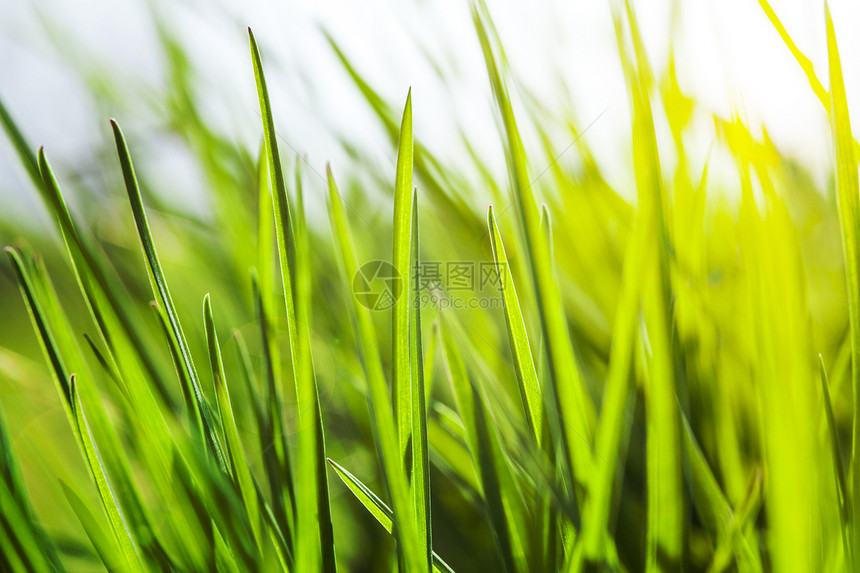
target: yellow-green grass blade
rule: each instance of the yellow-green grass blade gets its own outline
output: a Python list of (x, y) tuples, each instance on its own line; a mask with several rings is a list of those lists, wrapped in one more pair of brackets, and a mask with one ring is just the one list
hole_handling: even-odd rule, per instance
[[(386, 531), (391, 534), (394, 528), (394, 514), (388, 506), (370, 489), (351, 473), (329, 458), (329, 463), (343, 482), (358, 500)], [(432, 551), (432, 569), (434, 573), (453, 573), (451, 567), (436, 553)]]
[(831, 99), (826, 89), (817, 76), (811, 61), (802, 53), (793, 40), (771, 6), (768, 0), (759, 0), (759, 3), (769, 20), (803, 71), (814, 93), (826, 109), (830, 110)]
[[(479, 223), (468, 203), (460, 194), (451, 192), (452, 184), (446, 180), (447, 174), (445, 169), (436, 162), (434, 155), (423, 147), (419, 141), (415, 141), (414, 145), (416, 152), (413, 157), (415, 172), (425, 184), (424, 192), (446, 217), (452, 218), (449, 228), (453, 233), (461, 230), (460, 238), (474, 239), (463, 231), (477, 228)], [(328, 40), (338, 58), (366, 101), (376, 114), (393, 144), (399, 144), (400, 136), (397, 110), (383, 99), (360, 74), (333, 39), (329, 35)], [(458, 191), (469, 192), (468, 186), (462, 186)]]
[(262, 539), (259, 527), (261, 516), (257, 501), (257, 496), (236, 424), (227, 383), (215, 326), (209, 293), (204, 296), (204, 324), (214, 385), (216, 401), (225, 440), (230, 473), (241, 495), (257, 546), (262, 552)]
[(125, 138), (117, 122), (111, 121), (118, 155), (138, 235), (146, 262), (154, 296), (159, 302), (167, 317), (171, 336), (176, 342), (181, 360), (179, 366), (189, 380), (194, 400), (194, 405), (202, 421), (203, 436), (216, 464), (226, 471), (226, 462), (220, 440), (215, 430), (215, 426), (204, 395), (188, 344), (180, 323), (157, 253), (144, 208), (140, 190)]
[(851, 508), (840, 444), (838, 428), (834, 417), (828, 378), (823, 358), (819, 355), (819, 367), (822, 400), (828, 429), (828, 436), (831, 448), (836, 491), (840, 507), (841, 529), (846, 560), (850, 566), (853, 559), (853, 551), (851, 541)]
[(201, 444), (205, 443), (204, 430), (200, 412), (196, 405), (192, 385), (186, 371), (182, 366), (181, 352), (175, 338), (171, 332), (168, 318), (163, 308), (153, 300), (150, 305), (156, 315), (163, 336), (168, 348), (184, 401), (191, 431), (195, 432), (195, 436)]
[[(251, 473), (251, 479), (257, 498), (257, 504), (276, 552), (277, 557), (283, 569), (290, 570), (293, 563), (291, 544), (292, 537), (284, 535), (284, 531), (291, 532), (291, 526), (287, 527), (287, 519), (284, 502), (284, 490), (292, 491), (292, 478), (289, 472), (284, 473), (284, 486), (280, 482), (280, 463), (277, 457), (278, 442), (273, 437), (272, 425), (267, 417), (274, 409), (274, 400), (263, 398), (269, 406), (268, 410), (264, 408), (255, 387), (256, 379), (248, 350), (244, 338), (239, 331), (234, 331), (232, 336), (241, 365), (242, 378), (246, 396), (251, 398), (251, 406), (254, 418), (253, 432), (259, 437), (260, 452), (273, 501), (272, 505), (267, 501), (255, 477)], [(261, 306), (256, 279), (252, 272), (253, 296), (258, 312)], [(264, 363), (268, 360), (269, 352), (265, 350), (269, 345), (263, 333)], [(294, 503), (290, 504), (289, 524), (293, 524)], [(266, 375), (269, 390), (274, 386), (274, 378)], [(281, 517), (276, 517), (273, 506), (280, 508)], [(264, 366), (267, 372), (271, 370), (269, 366)], [(278, 416), (278, 428), (282, 425)], [(262, 328), (263, 319), (258, 318)]]
[[(409, 354), (411, 385), (410, 397), (411, 443), (411, 483), (418, 536), (422, 551), (427, 554), (428, 567), (432, 562), (432, 531), (430, 485), (430, 467), (427, 420), (427, 405), (425, 385), (425, 368), (422, 335), (420, 282), (416, 280), (411, 282), (410, 290), (405, 292), (411, 304), (407, 310), (412, 316), (409, 322)], [(417, 190), (414, 190), (412, 201), (412, 213), (411, 262), (414, 268), (420, 268), (420, 251)]]
[(577, 548), (586, 562), (599, 563), (604, 559), (605, 537), (608, 533), (608, 526), (620, 444), (624, 438), (623, 431), (629, 427), (624, 418), (633, 384), (634, 373), (632, 367), (640, 307), (641, 275), (645, 262), (645, 240), (651, 220), (642, 218), (641, 211), (635, 229), (629, 239), (624, 264), (621, 293), (616, 312), (608, 369), (598, 424), (595, 436), (595, 463), (589, 489), (590, 495), (584, 507), (582, 533), (579, 542), (583, 547)]
[[(149, 337), (140, 340), (127, 322), (136, 320), (124, 310), (114, 311), (116, 300), (115, 287), (105, 287), (105, 271), (99, 271), (75, 230), (57, 183), (43, 150), (40, 150), (38, 161), (45, 189), (57, 204), (58, 219), (65, 221), (62, 231), (79, 288), (85, 299), (90, 313), (109, 352), (108, 358), (115, 367), (110, 368), (120, 377), (120, 387), (134, 406), (134, 411), (138, 416), (131, 415), (129, 403), (121, 400), (127, 420), (133, 422), (136, 417), (147, 420), (145, 458), (151, 463), (150, 468), (155, 469), (163, 465), (163, 460), (156, 459), (167, 449), (170, 439), (159, 406), (151, 390), (152, 385), (168, 407), (172, 409), (173, 399), (166, 389), (165, 380), (159, 370), (153, 370), (153, 359), (148, 356)], [(77, 336), (66, 327), (64, 338), (74, 341), (66, 346), (71, 354), (78, 355), (76, 340)], [(80, 375), (85, 365), (81, 359), (72, 365)], [(46, 295), (53, 289), (47, 288)], [(57, 302), (53, 307), (60, 308)], [(57, 299), (56, 295), (47, 297)]]
[[(593, 404), (588, 394), (572, 348), (566, 317), (554, 273), (550, 249), (540, 232), (540, 216), (531, 184), (528, 177), (526, 156), (507, 89), (493, 51), (485, 22), (489, 22), (485, 6), (481, 3), (482, 16), (477, 6), (473, 6), (472, 15), (484, 55), (485, 63), (506, 136), (505, 146), (508, 165), (512, 180), (512, 200), (518, 215), (519, 225), (535, 288), (542, 333), (546, 346), (550, 391), (545, 393), (552, 410), (556, 411), (558, 431), (568, 470), (575, 486), (583, 486), (587, 483), (591, 462), (592, 435), (596, 417)], [(583, 489), (576, 487), (576, 491), (581, 494)]]
[(646, 445), (648, 526), (646, 536), (646, 570), (680, 570), (682, 566), (684, 495), (682, 484), (680, 446), (680, 427), (677, 410), (672, 333), (671, 290), (669, 267), (668, 238), (664, 213), (666, 197), (664, 191), (650, 95), (653, 81), (634, 11), (629, 2), (625, 0), (623, 7), (633, 47), (633, 57), (624, 48), (622, 7), (614, 2), (613, 11), (619, 50), (632, 100), (634, 165), (640, 208), (645, 212), (643, 216), (654, 219), (653, 232), (646, 238), (653, 264), (646, 268), (643, 289), (643, 314), (651, 350), (646, 385)]
[(310, 292), (302, 292), (305, 283), (295, 277), (297, 270), (295, 236), (277, 142), (277, 135), (260, 54), (254, 35), (249, 28), (249, 38), (265, 141), (273, 199), (273, 207), (280, 265), (288, 327), (288, 339), (292, 361), (298, 413), (298, 437), (296, 485), (296, 563), (299, 570), (315, 570), (319, 568), (327, 572), (336, 570), (327, 477), (325, 469), (325, 449), (318, 390), (313, 365), (310, 342)]
[[(854, 401), (853, 408), (853, 427), (851, 453), (853, 472), (853, 482), (851, 486), (852, 516), (860, 516), (860, 473), (857, 469), (857, 461), (860, 457), (860, 242), (860, 183), (858, 179), (858, 160), (855, 150), (840, 59), (833, 24), (827, 2), (825, 10), (828, 56), (830, 75), (830, 120), (836, 163), (836, 198), (842, 237), (850, 324), (852, 385)], [(860, 555), (860, 529), (853, 523), (853, 555)]]
[(525, 529), (527, 525), (520, 497), (513, 482), (509, 464), (501, 448), (499, 437), (495, 431), (479, 389), (472, 382), (452, 331), (451, 317), (442, 314), (442, 343), (443, 361), (456, 398), (458, 410), (465, 429), (466, 438), (471, 454), (472, 462), (479, 477), (492, 529), (499, 547), (500, 557), (509, 573), (528, 571)]
[(406, 468), (406, 451), (412, 429), (411, 416), (412, 410), (410, 394), (412, 387), (410, 376), (411, 371), (409, 341), (412, 268), (410, 263), (413, 216), (413, 196), (412, 181), (413, 157), (411, 89), (407, 96), (402, 118), (398, 146), (394, 192), (393, 241), (393, 265), (400, 275), (400, 293), (394, 292), (395, 300), (392, 315), (392, 387), (394, 415), (397, 424), (401, 463)]
[[(720, 570), (719, 562), (729, 560), (733, 553), (741, 570), (759, 572), (763, 570), (760, 556), (753, 550), (744, 533), (750, 515), (746, 511), (737, 516), (721, 489), (700, 447), (686, 418), (682, 418), (684, 447), (689, 470), (690, 487), (695, 508), (706, 529), (714, 539), (716, 544), (712, 566)], [(750, 493), (760, 492), (760, 488), (753, 488)], [(760, 475), (757, 471), (754, 475), (760, 479)]]
[(738, 504), (735, 513), (735, 517), (730, 524), (726, 535), (719, 540), (709, 567), (709, 573), (718, 573), (730, 567), (734, 558), (739, 570), (757, 572), (763, 571), (761, 557), (756, 539), (751, 531), (754, 525), (762, 504), (763, 478), (764, 472), (760, 467), (756, 467), (750, 476), (745, 494)]
[[(369, 309), (363, 306), (353, 295), (352, 299), (361, 358), (368, 384), (368, 404), (374, 437), (382, 466), (384, 479), (399, 526), (395, 532), (401, 559), (410, 571), (427, 570), (426, 560), (421, 549), (414, 507), (410, 495), (410, 484), (401, 464), (397, 428), (391, 405), (391, 399), (384, 375), (378, 342)], [(352, 278), (358, 270), (358, 261), (345, 210), (330, 167), (327, 172), (329, 192), (329, 209), (337, 245), (341, 255), (342, 269), (346, 277)]]
[(497, 224), (492, 205), (488, 211), (488, 223), (492, 250), (500, 285), (509, 340), (523, 407), (530, 430), (537, 444), (541, 445), (541, 434), (543, 427), (543, 405), (541, 391), (522, 312), (504, 246), (500, 230)]

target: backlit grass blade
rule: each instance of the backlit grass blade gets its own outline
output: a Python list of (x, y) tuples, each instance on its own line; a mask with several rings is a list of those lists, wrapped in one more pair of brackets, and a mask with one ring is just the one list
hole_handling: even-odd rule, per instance
[[(152, 344), (149, 337), (141, 337), (136, 325), (141, 322), (140, 318), (129, 310), (130, 306), (119, 298), (122, 287), (109, 271), (111, 267), (102, 263), (105, 257), (94, 257), (93, 250), (77, 231), (43, 149), (39, 150), (38, 161), (45, 191), (51, 198), (57, 216), (61, 223), (61, 230), (79, 287), (85, 299), (92, 318), (108, 350), (110, 360), (114, 363), (122, 381), (121, 385), (140, 412), (145, 412), (156, 419), (160, 418), (159, 405), (150, 391), (153, 386), (167, 407), (173, 408), (173, 398), (166, 386), (166, 380), (158, 369), (153, 355), (147, 350)], [(159, 431), (151, 434), (148, 439), (156, 439), (158, 445), (163, 446), (166, 433)]]
[[(681, 473), (680, 428), (678, 417), (673, 353), (669, 240), (665, 219), (666, 200), (650, 95), (653, 88), (653, 80), (635, 14), (629, 1), (613, 3), (613, 16), (618, 44), (632, 104), (634, 165), (640, 209), (644, 211), (644, 217), (654, 218), (653, 231), (647, 239), (652, 264), (646, 269), (643, 287), (643, 311), (650, 348), (649, 369), (646, 378), (647, 493), (648, 523), (646, 538), (646, 570), (681, 570), (682, 562), (684, 498)], [(633, 48), (633, 56), (628, 53), (622, 28), (625, 19), (629, 29), (629, 35)]]
[[(118, 358), (125, 358), (121, 349), (124, 341), (114, 340), (106, 326), (107, 321), (136, 349), (135, 356), (151, 378), (152, 383), (167, 404), (171, 404), (171, 399), (160, 376), (153, 357), (152, 346), (148, 338), (141, 333), (139, 317), (122, 296), (122, 285), (115, 272), (94, 243), (76, 227), (49, 165), (43, 148), (39, 149), (37, 158), (1, 100), (0, 103), (0, 122), (13, 144), (25, 169), (49, 210), (53, 214), (71, 260), (74, 271), (94, 319), (99, 325), (106, 342), (119, 348), (111, 348)], [(120, 320), (112, 321), (108, 315), (115, 316)]]
[(831, 445), (836, 491), (840, 507), (840, 516), (842, 520), (841, 528), (846, 559), (849, 566), (852, 562), (851, 527), (851, 507), (842, 456), (838, 429), (833, 412), (828, 379), (823, 358), (819, 354), (820, 377), (822, 401), (828, 428), (828, 436)]
[(125, 139), (117, 122), (111, 120), (118, 155), (138, 235), (147, 265), (154, 295), (163, 309), (168, 320), (171, 336), (175, 339), (181, 359), (179, 366), (188, 378), (192, 389), (195, 406), (202, 422), (206, 444), (216, 464), (226, 471), (226, 460), (207, 404), (191, 354), (174, 305), (167, 284), (155, 247), (143, 205), (140, 190)]
[(260, 54), (254, 35), (249, 28), (249, 38), (269, 168), (277, 240), (288, 327), (288, 342), (290, 347), (297, 400), (298, 420), (298, 446), (296, 470), (297, 532), (296, 550), (297, 570), (315, 570), (319, 568), (327, 572), (336, 570), (327, 477), (325, 466), (325, 449), (318, 390), (313, 365), (310, 342), (310, 292), (302, 292), (305, 284), (294, 276), (297, 271), (295, 235), (278, 148), (277, 135)]
[(851, 459), (854, 467), (851, 491), (853, 526), (853, 556), (860, 555), (860, 528), (855, 524), (860, 512), (860, 472), (857, 468), (860, 457), (860, 183), (858, 179), (858, 159), (855, 154), (855, 149), (842, 73), (842, 68), (829, 8), (825, 2), (825, 11), (830, 81), (830, 120), (836, 166), (836, 196), (842, 239), (848, 300), (851, 347), (851, 364), (853, 396), (853, 430), (851, 450)]
[[(422, 335), (420, 281), (410, 281), (410, 290), (404, 292), (411, 303), (407, 310), (412, 316), (409, 322), (409, 354), (411, 385), (410, 397), (411, 445), (412, 456), (411, 465), (411, 483), (419, 541), (427, 555), (428, 565), (432, 562), (432, 532), (430, 482), (430, 470), (425, 382), (425, 370)], [(417, 190), (413, 191), (412, 206), (411, 268), (420, 268), (420, 245), (418, 225), (418, 211)]]
[(763, 478), (763, 472), (760, 467), (755, 467), (750, 477), (745, 494), (738, 504), (735, 513), (735, 517), (729, 525), (727, 534), (717, 543), (708, 573), (718, 573), (728, 568), (732, 563), (734, 556), (739, 570), (749, 570), (757, 573), (763, 571), (758, 545), (753, 535), (746, 533), (753, 528), (762, 502)]
[(71, 487), (61, 480), (59, 481), (68, 502), (102, 562), (109, 571), (120, 570), (119, 563), (121, 559), (118, 547), (112, 538), (105, 534), (101, 526), (97, 521), (86, 504)]
[(265, 380), (266, 388), (263, 398), (267, 408), (262, 412), (260, 438), (259, 444), (272, 501), (272, 511), (281, 529), (286, 535), (286, 541), (291, 549), (294, 534), (297, 508), (290, 450), (285, 435), (285, 421), (282, 400), (278, 385), (280, 374), (280, 362), (278, 349), (274, 336), (274, 324), (265, 307), (265, 303), (255, 274), (252, 273), (252, 290), (254, 298), (255, 312), (260, 327), (263, 375)]
[(443, 314), (442, 330), (443, 354), (446, 370), (456, 397), (458, 410), (464, 426), (472, 461), (479, 476), (492, 528), (500, 550), (500, 557), (509, 573), (527, 570), (527, 554), (524, 530), (526, 526), (518, 492), (514, 489), (508, 463), (502, 452), (498, 437), (490, 419), (480, 392), (470, 379), (466, 366), (451, 331), (452, 325), (445, 323), (447, 316)]
[(8, 247), (6, 251), (12, 262), (19, 285), (35, 328), (39, 336), (40, 343), (50, 366), (78, 444), (95, 482), (114, 534), (129, 566), (139, 566), (141, 557), (132, 531), (127, 528), (127, 524), (118, 501), (109, 487), (103, 464), (96, 452), (88, 426), (83, 421), (80, 411), (80, 398), (77, 394), (77, 389), (73, 387), (74, 375), (68, 375), (45, 317), (41, 306), (35, 297), (31, 279), (18, 253)]
[(257, 502), (257, 495), (239, 435), (234, 416), (216, 332), (209, 294), (204, 296), (204, 324), (214, 385), (217, 408), (219, 412), (223, 432), (225, 439), (230, 472), (237, 485), (246, 509), (254, 537), (259, 548), (262, 544), (260, 529), (260, 512)]
[(491, 206), (488, 211), (488, 222), (492, 250), (500, 285), (509, 340), (523, 406), (529, 428), (537, 444), (541, 444), (541, 434), (543, 427), (543, 404), (536, 370), (522, 312), (500, 232)]
[(815, 72), (811, 61), (801, 52), (772, 8), (767, 0), (759, 0), (759, 4), (785, 44), (803, 71), (814, 93), (828, 111), (830, 108), (830, 96), (825, 88), (818, 78)]
[(608, 532), (609, 517), (618, 461), (618, 453), (625, 427), (630, 427), (624, 421), (625, 413), (634, 384), (633, 360), (640, 306), (642, 269), (645, 265), (645, 240), (651, 220), (640, 219), (627, 245), (622, 280), (622, 288), (615, 317), (612, 345), (610, 349), (609, 365), (595, 439), (595, 465), (589, 489), (590, 496), (585, 505), (583, 516), (582, 535), (577, 548), (587, 562), (601, 563), (604, 557), (605, 544), (604, 537)]
[[(361, 358), (368, 385), (368, 404), (372, 426), (385, 481), (398, 523), (395, 533), (402, 559), (410, 571), (427, 570), (426, 560), (421, 548), (422, 544), (418, 537), (418, 528), (415, 518), (415, 509), (411, 499), (408, 477), (402, 468), (396, 423), (392, 410), (390, 397), (382, 365), (378, 342), (369, 309), (364, 306), (353, 296), (353, 306)], [(328, 169), (329, 207), (332, 224), (345, 275), (350, 281), (358, 269), (358, 261), (341, 197), (330, 169)]]
[[(394, 527), (394, 515), (390, 508), (371, 490), (347, 470), (329, 458), (328, 461), (339, 477), (355, 496), (384, 529), (391, 535)], [(432, 570), (436, 573), (453, 573), (452, 569), (433, 551), (432, 556)]]
[(398, 148), (394, 192), (393, 243), (393, 265), (400, 275), (400, 293), (394, 293), (396, 300), (394, 304), (392, 316), (392, 387), (394, 414), (398, 429), (398, 436), (401, 462), (406, 466), (404, 457), (410, 438), (412, 425), (411, 418), (412, 409), (410, 373), (410, 355), (409, 346), (411, 283), (413, 272), (410, 262), (413, 218), (413, 198), (412, 179), (413, 157), (411, 89), (405, 104), (401, 125)]
[[(739, 563), (740, 570), (759, 572), (763, 571), (760, 557), (752, 548), (744, 536), (745, 523), (739, 524), (733, 509), (724, 495), (704, 456), (686, 419), (682, 419), (685, 452), (689, 466), (690, 485), (696, 510), (706, 529), (714, 536), (718, 550), (715, 553), (715, 563), (717, 553), (734, 552)], [(718, 551), (721, 546), (728, 548)]]
[(90, 431), (83, 409), (74, 374), (69, 378), (70, 399), (74, 422), (79, 439), (107, 514), (109, 522), (115, 537), (119, 544), (127, 566), (135, 570), (142, 569), (140, 561), (139, 550), (129, 526), (117, 500), (113, 493)]
[(596, 418), (593, 404), (587, 392), (572, 349), (568, 327), (557, 283), (554, 279), (550, 250), (540, 231), (540, 216), (531, 183), (528, 177), (525, 151), (519, 132), (507, 88), (496, 60), (485, 23), (489, 18), (486, 14), (486, 7), (481, 3), (481, 13), (476, 5), (472, 12), (474, 24), (480, 40), (491, 85), (504, 128), (506, 156), (512, 180), (512, 201), (515, 206), (535, 288), (542, 332), (548, 358), (549, 383), (548, 401), (563, 422), (556, 424), (569, 472), (577, 486), (587, 483), (591, 461), (592, 433)]

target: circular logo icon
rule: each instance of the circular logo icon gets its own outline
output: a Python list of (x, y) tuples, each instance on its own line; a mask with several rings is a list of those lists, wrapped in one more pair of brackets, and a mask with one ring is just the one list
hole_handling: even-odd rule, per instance
[(356, 271), (353, 280), (353, 293), (360, 304), (373, 311), (382, 311), (390, 309), (400, 297), (403, 285), (400, 273), (392, 264), (386, 261), (375, 260), (364, 264)]

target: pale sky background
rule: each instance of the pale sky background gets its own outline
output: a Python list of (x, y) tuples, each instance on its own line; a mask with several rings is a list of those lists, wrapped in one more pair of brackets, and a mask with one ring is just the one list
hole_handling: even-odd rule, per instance
[[(329, 30), (360, 71), (387, 100), (400, 108), (411, 85), (416, 136), (435, 152), (453, 162), (466, 161), (458, 142), (458, 127), (464, 128), (473, 146), (504, 176), (503, 158), (488, 81), (466, 0), (396, 2), (329, 0), (182, 0), (153, 2), (189, 46), (201, 82), (205, 115), (239, 143), (255, 149), (261, 134), (245, 27), (252, 26), (263, 51), (277, 123), (282, 136), (322, 174), (327, 160), (337, 169), (351, 169), (334, 136), (340, 134), (393, 170), (394, 152), (320, 31)], [(126, 0), (0, 0), (0, 94), (34, 145), (44, 144), (56, 165), (73, 164), (84, 150), (107, 141), (107, 115), (115, 115), (128, 131), (146, 133), (147, 125), (129, 109), (97, 110), (86, 96), (85, 85), (67, 63), (69, 58), (93, 59), (130, 85), (163, 83), (164, 68), (150, 12), (143, 2)], [(726, 117), (739, 108), (755, 130), (763, 123), (780, 148), (811, 168), (823, 185), (831, 154), (826, 117), (801, 71), (755, 0), (681, 0), (677, 54), (680, 85), (707, 109)], [(629, 183), (629, 112), (607, 0), (581, 0), (526, 3), (509, 0), (487, 0), (517, 80), (551, 108), (570, 109), (581, 128), (606, 111), (585, 135), (613, 183), (622, 187)], [(810, 57), (821, 80), (827, 85), (824, 4), (816, 0), (772, 0), (772, 5), (799, 47)], [(860, 34), (852, 33), (860, 23), (860, 5), (844, 0), (832, 3), (851, 111), (860, 111)], [(0, 137), (0, 209), (29, 214), (38, 203), (5, 137)], [(669, 49), (671, 0), (634, 0), (650, 59), (660, 71)], [(176, 200), (193, 210), (200, 202), (206, 186), (183, 173), (182, 157), (166, 146), (153, 162), (178, 176)], [(45, 22), (74, 38), (77, 45), (58, 50), (47, 34)], [(425, 53), (437, 62), (445, 81), (433, 72)], [(559, 150), (570, 144), (562, 133), (554, 143)], [(705, 136), (701, 147), (704, 154), (710, 142)]]

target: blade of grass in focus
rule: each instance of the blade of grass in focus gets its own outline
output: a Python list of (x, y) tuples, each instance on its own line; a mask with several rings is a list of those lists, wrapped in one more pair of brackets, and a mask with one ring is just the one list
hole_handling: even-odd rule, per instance
[[(410, 315), (409, 329), (410, 401), (411, 440), (410, 441), (412, 454), (410, 479), (415, 509), (415, 516), (422, 552), (427, 554), (428, 567), (432, 562), (432, 533), (429, 448), (427, 422), (427, 403), (425, 385), (425, 368), (421, 314), (421, 286), (416, 274), (409, 282), (409, 290), (404, 289), (404, 297), (410, 302), (407, 311)], [(413, 274), (413, 269), (420, 269), (420, 247), (418, 217), (417, 188), (412, 195), (410, 267), (409, 274)]]
[[(418, 533), (419, 527), (415, 518), (415, 508), (410, 497), (410, 488), (407, 476), (401, 465), (397, 426), (391, 406), (391, 399), (384, 376), (378, 343), (369, 309), (364, 306), (353, 296), (353, 306), (358, 339), (361, 350), (362, 364), (368, 383), (368, 405), (377, 450), (382, 466), (385, 484), (391, 498), (394, 513), (400, 526), (394, 531), (402, 561), (412, 571), (426, 570), (425, 558), (422, 551)], [(358, 261), (343, 203), (330, 168), (328, 168), (329, 207), (332, 226), (341, 258), (342, 270), (347, 278), (354, 277), (358, 269)]]
[[(387, 505), (359, 480), (344, 468), (332, 460), (328, 460), (339, 477), (366, 509), (387, 532), (391, 534), (394, 528), (393, 513)], [(453, 573), (452, 568), (433, 551), (432, 556), (432, 572), (437, 573)]]
[(325, 448), (318, 391), (311, 353), (309, 326), (309, 292), (303, 292), (305, 285), (304, 279), (296, 280), (296, 273), (301, 271), (296, 262), (296, 243), (278, 147), (277, 136), (259, 50), (253, 34), (249, 27), (249, 37), (266, 147), (273, 201), (273, 208), (288, 328), (288, 338), (293, 368), (292, 372), (297, 399), (298, 421), (298, 443), (296, 483), (297, 495), (296, 533), (297, 568), (301, 570), (315, 570), (319, 568), (329, 573), (336, 570), (327, 476), (325, 468)]
[(497, 269), (504, 305), (505, 318), (521, 396), (528, 425), (537, 444), (541, 444), (541, 434), (543, 427), (543, 405), (539, 383), (532, 356), (530, 344), (512, 275), (505, 252), (503, 241), (491, 206), (488, 211), (488, 224), (490, 231), (491, 246)]

